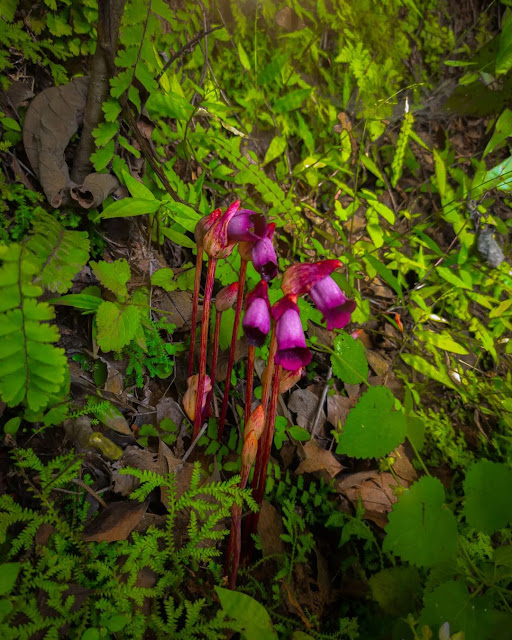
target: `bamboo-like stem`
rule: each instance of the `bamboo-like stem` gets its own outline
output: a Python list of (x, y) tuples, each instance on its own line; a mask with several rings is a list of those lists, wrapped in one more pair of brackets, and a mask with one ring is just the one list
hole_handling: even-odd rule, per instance
[(195, 438), (200, 431), (202, 419), (202, 406), (203, 390), (206, 372), (207, 347), (208, 339), (211, 300), (217, 260), (214, 258), (210, 258), (208, 264), (206, 284), (203, 305), (201, 332), (199, 374), (197, 391), (196, 408), (194, 420), (193, 438)]
[(218, 357), (220, 335), (220, 331), (221, 323), (223, 312), (217, 310), (216, 315), (214, 336), (213, 347), (212, 366), (210, 378), (211, 378), (212, 390), (214, 389), (215, 382)]
[(192, 309), (190, 346), (188, 366), (188, 377), (193, 376), (194, 366), (194, 359), (195, 343), (197, 319), (198, 303), (200, 284), (203, 255), (203, 247), (198, 245), (197, 247), (196, 266), (194, 286), (193, 304)]
[(247, 372), (246, 390), (245, 403), (244, 422), (244, 426), (247, 425), (248, 420), (251, 413), (252, 398), (253, 392), (254, 369), (255, 353), (255, 345), (249, 345), (248, 349)]
[(229, 355), (221, 413), (219, 421), (218, 434), (219, 442), (222, 436), (227, 413), (231, 383), (231, 377), (234, 361), (234, 356), (237, 340), (238, 329), (240, 321), (243, 303), (243, 293), (245, 282), (248, 262), (242, 258), (238, 283), (238, 289), (235, 316), (232, 336)]

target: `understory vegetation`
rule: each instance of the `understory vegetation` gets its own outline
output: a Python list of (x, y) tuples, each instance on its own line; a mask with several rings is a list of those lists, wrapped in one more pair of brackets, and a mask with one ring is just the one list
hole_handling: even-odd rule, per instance
[(510, 258), (512, 167), (512, 2), (425, 0), (287, 0), (252, 2), (244, 0), (0, 0), (0, 637), (6, 640), (192, 639), (297, 640), (479, 640), (509, 638), (512, 621), (512, 277)]

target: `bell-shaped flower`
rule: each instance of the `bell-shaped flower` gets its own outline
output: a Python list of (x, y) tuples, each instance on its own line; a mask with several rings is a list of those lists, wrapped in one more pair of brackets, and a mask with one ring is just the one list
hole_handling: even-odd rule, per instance
[(246, 309), (243, 320), (242, 325), (248, 344), (252, 346), (261, 346), (264, 342), (270, 330), (271, 321), (270, 314), (270, 306), (268, 298), (268, 284), (264, 281), (260, 281), (252, 291), (247, 294), (246, 301)]
[(328, 330), (332, 330), (336, 328), (341, 329), (345, 327), (350, 321), (350, 317), (356, 306), (355, 301), (348, 299), (343, 293), (332, 277), (326, 276), (315, 284), (310, 290), (309, 294), (317, 307), (323, 315)]
[(240, 201), (237, 201), (230, 205), (224, 214), (220, 216), (206, 232), (204, 236), (203, 245), (205, 251), (210, 258), (215, 259), (227, 258), (232, 252), (236, 242), (228, 237), (228, 227), (231, 220), (237, 212), (240, 206)]
[(197, 223), (194, 232), (196, 243), (199, 246), (203, 246), (204, 241), (204, 237), (209, 229), (215, 224), (222, 214), (221, 209), (215, 209), (214, 211), (200, 219)]
[(237, 242), (241, 241), (246, 242), (259, 240), (266, 236), (267, 223), (264, 215), (260, 214), (248, 209), (239, 209), (230, 221), (227, 230), (229, 240)]
[(284, 272), (281, 288), (285, 295), (298, 296), (308, 293), (315, 284), (330, 274), (336, 269), (343, 265), (338, 259), (330, 259), (321, 261), (314, 263), (297, 264), (290, 267)]
[[(197, 393), (199, 379), (199, 375), (195, 374), (187, 379), (187, 390), (183, 397), (183, 404), (185, 411), (191, 422), (194, 422), (195, 417)], [(209, 400), (211, 397), (212, 389), (211, 378), (206, 374), (205, 377), (201, 401), (201, 408), (202, 416), (203, 418), (209, 404)]]
[(275, 278), (278, 272), (277, 259), (276, 253), (272, 241), (276, 225), (273, 222), (267, 225), (265, 237), (255, 242), (252, 248), (251, 256), (254, 267), (263, 279), (267, 282)]
[(215, 298), (215, 305), (217, 312), (221, 313), (228, 310), (232, 308), (235, 303), (237, 298), (238, 286), (238, 282), (235, 282), (226, 286), (222, 289), (218, 293)]
[(295, 371), (300, 368), (307, 365), (311, 362), (312, 356), (306, 345), (305, 335), (303, 330), (298, 306), (291, 297), (285, 296), (278, 301), (272, 308), (272, 315), (276, 323), (276, 330), (277, 350), (275, 358), (275, 363), (290, 371)]

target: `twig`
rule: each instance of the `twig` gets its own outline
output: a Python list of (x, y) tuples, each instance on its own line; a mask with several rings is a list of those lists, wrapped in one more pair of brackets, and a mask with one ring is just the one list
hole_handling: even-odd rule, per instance
[(311, 432), (311, 440), (315, 437), (322, 408), (325, 402), (329, 387), (328, 381), (332, 378), (332, 367), (329, 367), (326, 378), (326, 381), (323, 389), (322, 394), (319, 400), (317, 408), (313, 422)]

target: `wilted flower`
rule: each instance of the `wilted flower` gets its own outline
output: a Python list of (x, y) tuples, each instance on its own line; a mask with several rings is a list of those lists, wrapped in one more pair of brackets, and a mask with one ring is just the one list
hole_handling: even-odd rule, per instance
[(317, 307), (323, 315), (328, 330), (332, 330), (336, 328), (342, 329), (349, 323), (351, 314), (354, 310), (356, 306), (355, 301), (348, 299), (343, 293), (332, 277), (327, 276), (320, 280), (310, 289), (309, 294)]
[(264, 342), (270, 330), (271, 321), (270, 318), (270, 308), (267, 290), (269, 285), (264, 281), (260, 281), (256, 287), (246, 296), (246, 309), (242, 325), (248, 344), (254, 346), (261, 346)]
[(258, 439), (259, 439), (264, 430), (265, 420), (265, 413), (262, 405), (260, 404), (251, 414), (244, 429), (244, 440), (250, 431), (254, 431)]
[(267, 223), (264, 215), (260, 214), (248, 209), (239, 209), (235, 215), (231, 219), (228, 225), (227, 230), (229, 240), (237, 242), (241, 241), (246, 242), (259, 240), (266, 236)]
[(237, 297), (238, 285), (238, 281), (225, 287), (219, 291), (215, 298), (215, 305), (217, 312), (222, 313), (233, 307), (233, 306), (236, 301)]
[[(183, 400), (183, 404), (185, 411), (191, 422), (194, 422), (196, 409), (197, 390), (199, 378), (199, 374), (195, 374), (187, 379), (187, 390), (184, 395)], [(211, 396), (212, 389), (211, 378), (206, 374), (203, 387), (203, 393), (201, 405), (202, 412), (203, 414)]]
[(242, 469), (244, 468), (249, 469), (253, 465), (256, 458), (258, 447), (258, 438), (255, 431), (251, 430), (244, 439), (243, 446), (241, 454), (241, 459)]
[(285, 271), (282, 282), (281, 288), (285, 295), (298, 296), (308, 293), (312, 287), (343, 264), (337, 259), (329, 259), (310, 264), (297, 264), (290, 267)]
[(306, 345), (305, 335), (303, 330), (298, 306), (289, 296), (285, 296), (276, 303), (272, 308), (272, 315), (276, 323), (276, 330), (277, 350), (275, 358), (275, 363), (290, 371), (295, 371), (300, 368), (307, 365), (311, 362), (312, 356)]
[(253, 265), (256, 270), (264, 280), (269, 281), (276, 277), (278, 270), (276, 253), (272, 241), (275, 229), (275, 223), (270, 223), (266, 229), (266, 236), (253, 244), (251, 256)]
[(209, 228), (204, 236), (203, 245), (205, 251), (210, 258), (219, 259), (228, 257), (231, 253), (237, 241), (230, 240), (228, 236), (228, 227), (231, 220), (237, 212), (240, 205), (240, 201), (236, 201), (229, 206), (225, 213), (216, 220), (213, 225)]
[(199, 247), (203, 245), (205, 235), (208, 231), (222, 215), (221, 209), (215, 209), (214, 211), (200, 219), (197, 223), (194, 232), (196, 243)]

